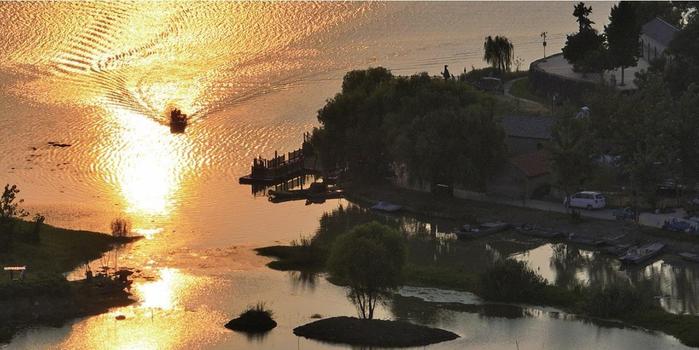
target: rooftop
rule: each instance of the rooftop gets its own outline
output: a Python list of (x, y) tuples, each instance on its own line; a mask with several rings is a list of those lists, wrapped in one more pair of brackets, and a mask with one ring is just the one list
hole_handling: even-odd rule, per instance
[(536, 139), (547, 140), (551, 138), (551, 130), (553, 123), (553, 118), (548, 116), (533, 116), (511, 115), (505, 115), (502, 119), (502, 124), (506, 134), (509, 137), (531, 138)]
[(656, 17), (642, 26), (641, 32), (661, 44), (667, 47), (670, 43), (679, 29), (658, 17)]
[(523, 172), (528, 177), (535, 177), (549, 174), (548, 158), (549, 158), (548, 152), (541, 150), (539, 151), (523, 154), (510, 158), (510, 163)]

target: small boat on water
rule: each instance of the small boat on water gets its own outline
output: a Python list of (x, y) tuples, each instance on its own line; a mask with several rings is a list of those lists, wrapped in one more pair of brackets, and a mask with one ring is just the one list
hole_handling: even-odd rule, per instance
[(520, 234), (532, 237), (548, 239), (555, 239), (563, 237), (563, 233), (556, 231), (535, 226), (531, 225), (525, 224), (515, 229)]
[(622, 263), (639, 264), (645, 262), (654, 257), (660, 254), (662, 250), (665, 246), (665, 244), (658, 242), (654, 242), (638, 247), (632, 247), (623, 255), (619, 259)]
[(600, 246), (606, 243), (605, 242), (604, 240), (586, 236), (574, 233), (569, 233), (566, 240), (572, 243), (591, 246)]
[(619, 257), (625, 254), (633, 245), (631, 244), (611, 244), (610, 246), (603, 248), (603, 251), (614, 256)]
[(502, 222), (493, 222), (489, 223), (484, 223), (477, 226), (467, 225), (462, 226), (455, 234), (458, 239), (472, 239), (482, 237), (499, 232), (509, 229), (511, 226), (510, 224)]
[(388, 202), (382, 201), (380, 201), (371, 207), (372, 210), (387, 212), (391, 213), (396, 212), (402, 210), (402, 206)]
[(699, 263), (699, 254), (687, 252), (681, 252), (677, 254), (683, 259), (687, 261), (698, 263)]
[(188, 116), (182, 113), (180, 109), (174, 108), (176, 109), (171, 110), (170, 115), (170, 121), (169, 121), (171, 133), (183, 133), (188, 123)]

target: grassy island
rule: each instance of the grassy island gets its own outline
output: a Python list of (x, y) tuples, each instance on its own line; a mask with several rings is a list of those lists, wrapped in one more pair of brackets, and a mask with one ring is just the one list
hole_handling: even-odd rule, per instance
[(26, 266), (25, 278), (12, 280), (8, 272), (2, 271), (3, 275), (0, 279), (0, 343), (9, 342), (15, 333), (25, 327), (41, 325), (59, 326), (69, 319), (102, 313), (111, 307), (127, 305), (133, 302), (122, 285), (108, 278), (96, 278), (91, 282), (80, 281), (70, 282), (65, 279), (64, 274), (90, 261), (98, 258), (118, 244), (129, 242), (136, 238), (114, 236), (93, 232), (69, 230), (42, 224), (38, 234), (38, 240), (28, 240), (35, 228), (36, 223), (13, 219), (12, 242), (0, 255), (0, 266)]

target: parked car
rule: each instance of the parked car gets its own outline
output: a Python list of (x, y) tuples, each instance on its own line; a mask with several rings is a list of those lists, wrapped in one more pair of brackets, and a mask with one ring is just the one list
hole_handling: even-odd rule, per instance
[(662, 227), (665, 230), (676, 232), (696, 233), (699, 232), (699, 224), (690, 220), (683, 219), (677, 218), (672, 218), (665, 221)]
[(588, 191), (582, 191), (584, 192), (579, 192), (565, 199), (563, 204), (567, 207), (584, 208), (589, 210), (594, 209), (600, 209), (606, 207), (606, 198), (602, 194), (598, 192)]
[(626, 207), (626, 208), (614, 210), (613, 214), (616, 219), (619, 220), (633, 220), (636, 218), (636, 214), (634, 210), (632, 208)]

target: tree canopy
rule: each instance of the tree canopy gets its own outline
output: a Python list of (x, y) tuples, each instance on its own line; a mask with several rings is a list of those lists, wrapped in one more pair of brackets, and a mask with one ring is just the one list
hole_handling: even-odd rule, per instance
[(333, 247), (328, 262), (328, 268), (333, 277), (339, 279), (349, 287), (348, 296), (357, 308), (359, 316), (364, 319), (372, 319), (376, 305), (401, 283), (402, 271), (406, 258), (406, 246), (403, 238), (398, 232), (391, 228), (374, 221), (354, 228), (348, 233), (338, 238)]
[(407, 170), (411, 180), (455, 184), (460, 184), (469, 187), (483, 187), (488, 176), (494, 172), (505, 155), (504, 132), (493, 116), (494, 103), (490, 97), (472, 88), (467, 82), (432, 78), (425, 73), (406, 77), (395, 77), (385, 68), (374, 68), (366, 70), (349, 72), (345, 77), (341, 92), (329, 101), (317, 114), (322, 127), (314, 130), (311, 142), (326, 168), (347, 167), (355, 179), (375, 181), (391, 175), (399, 167)]
[(641, 52), (640, 49), (639, 39), (641, 31), (641, 23), (639, 23), (635, 5), (626, 1), (622, 1), (618, 4), (613, 6), (611, 10), (609, 19), (610, 23), (605, 28), (606, 39), (608, 43), (609, 61), (609, 66), (613, 68), (621, 67), (621, 85), (624, 85), (624, 68), (636, 65)]
[(579, 29), (578, 33), (567, 35), (567, 39), (565, 45), (562, 50), (564, 58), (573, 65), (575, 71), (580, 71), (584, 73), (601, 72), (606, 66), (606, 59), (607, 55), (606, 48), (605, 36), (600, 34), (591, 26), (594, 22), (588, 18), (592, 11), (592, 7), (585, 7), (585, 3), (581, 2), (574, 6), (573, 14), (579, 24)]

